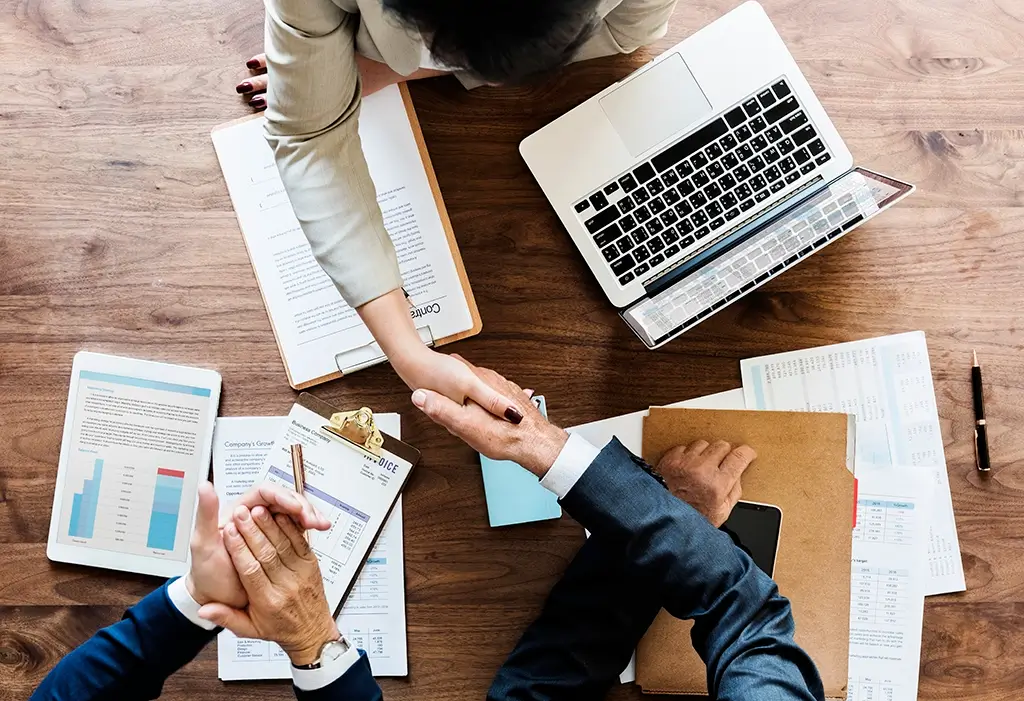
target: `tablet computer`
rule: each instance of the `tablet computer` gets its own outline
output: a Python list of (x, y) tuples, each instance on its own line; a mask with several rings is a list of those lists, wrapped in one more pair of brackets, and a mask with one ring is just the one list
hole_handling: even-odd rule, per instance
[(208, 478), (214, 428), (220, 396), (221, 376), (214, 371), (79, 351), (73, 363), (46, 554), (50, 560), (167, 577), (185, 574), (200, 482)]

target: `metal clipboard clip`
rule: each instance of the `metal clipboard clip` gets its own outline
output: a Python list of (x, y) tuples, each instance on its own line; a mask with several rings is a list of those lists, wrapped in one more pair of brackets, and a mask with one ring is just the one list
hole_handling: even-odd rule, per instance
[(371, 459), (376, 460), (380, 458), (384, 439), (381, 433), (376, 426), (372, 410), (366, 407), (354, 411), (334, 413), (329, 419), (330, 423), (322, 427), (325, 431), (349, 444), (355, 449)]
[[(335, 354), (336, 365), (343, 376), (349, 375), (355, 372), (378, 364), (386, 361), (387, 357), (376, 341), (371, 341), (366, 344)], [(435, 338), (430, 326), (416, 327), (422, 342), (427, 346), (432, 348), (435, 344)]]

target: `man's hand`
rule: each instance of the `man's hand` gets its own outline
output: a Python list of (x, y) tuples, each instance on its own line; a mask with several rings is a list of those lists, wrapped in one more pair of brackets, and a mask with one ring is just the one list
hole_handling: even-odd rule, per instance
[[(199, 488), (196, 524), (191, 541), (191, 568), (185, 579), (185, 586), (191, 597), (201, 605), (214, 602), (223, 603), (234, 608), (244, 607), (248, 598), (225, 546), (221, 528), (218, 522), (219, 500), (211, 483), (205, 481)], [(320, 515), (304, 497), (280, 485), (265, 483), (252, 488), (241, 497), (238, 503), (249, 508), (262, 505), (276, 512), (287, 515), (300, 521), (304, 527), (325, 530), (330, 529), (330, 522)]]
[(481, 453), (493, 459), (514, 461), (539, 477), (543, 477), (558, 456), (568, 437), (565, 431), (548, 422), (520, 387), (491, 370), (476, 367), (456, 355), (451, 356), (462, 362), (475, 376), (502, 396), (510, 399), (523, 419), (516, 425), (497, 417), (472, 401), (462, 405), (437, 392), (421, 388), (412, 394), (412, 402), (434, 421)]
[(672, 493), (688, 503), (704, 516), (716, 527), (720, 527), (728, 518), (732, 509), (741, 497), (741, 475), (756, 457), (756, 453), (747, 444), (733, 448), (728, 442), (718, 441), (711, 444), (701, 439), (687, 446), (677, 446), (666, 453), (657, 466)]
[(272, 514), (261, 505), (251, 509), (238, 505), (224, 531), (225, 545), (249, 601), (245, 610), (218, 603), (202, 606), (200, 616), (230, 630), (240, 637), (255, 638), (276, 642), (285, 650), (294, 665), (305, 665), (315, 661), (323, 644), (341, 637), (327, 603), (317, 560), (296, 524), (286, 515)]

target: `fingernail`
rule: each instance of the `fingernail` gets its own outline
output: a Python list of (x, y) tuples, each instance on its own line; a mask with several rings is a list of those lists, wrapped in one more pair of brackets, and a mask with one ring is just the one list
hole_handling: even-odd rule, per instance
[(266, 521), (268, 517), (268, 513), (266, 509), (262, 507), (256, 507), (252, 512), (253, 517), (258, 520), (262, 521)]
[(249, 103), (250, 106), (256, 108), (262, 108), (266, 106), (266, 102), (264, 98), (259, 97), (252, 99)]
[(236, 92), (242, 94), (253, 91), (253, 85), (248, 82), (243, 82), (236, 86)]
[(524, 417), (519, 410), (512, 406), (511, 406), (506, 409), (504, 414), (505, 418), (512, 423), (517, 425), (521, 423)]
[(247, 68), (254, 70), (260, 68), (261, 66), (260, 62), (255, 58), (247, 61), (246, 64)]
[(234, 538), (239, 536), (237, 529), (233, 522), (229, 522), (223, 529), (225, 535), (229, 537)]
[(238, 520), (243, 521), (248, 521), (250, 517), (250, 513), (248, 509), (243, 506), (239, 506), (235, 511), (235, 516)]
[(425, 404), (427, 395), (425, 391), (421, 389), (417, 389), (412, 395), (412, 403), (418, 408), (422, 409)]

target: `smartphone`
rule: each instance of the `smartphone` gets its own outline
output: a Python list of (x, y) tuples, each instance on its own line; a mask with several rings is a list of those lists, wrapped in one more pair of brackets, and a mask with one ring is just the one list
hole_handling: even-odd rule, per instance
[(778, 550), (781, 531), (782, 511), (778, 506), (761, 503), (740, 501), (735, 506), (730, 516), (720, 529), (729, 535), (737, 546), (749, 555), (757, 566), (771, 578), (774, 573), (774, 568)]

